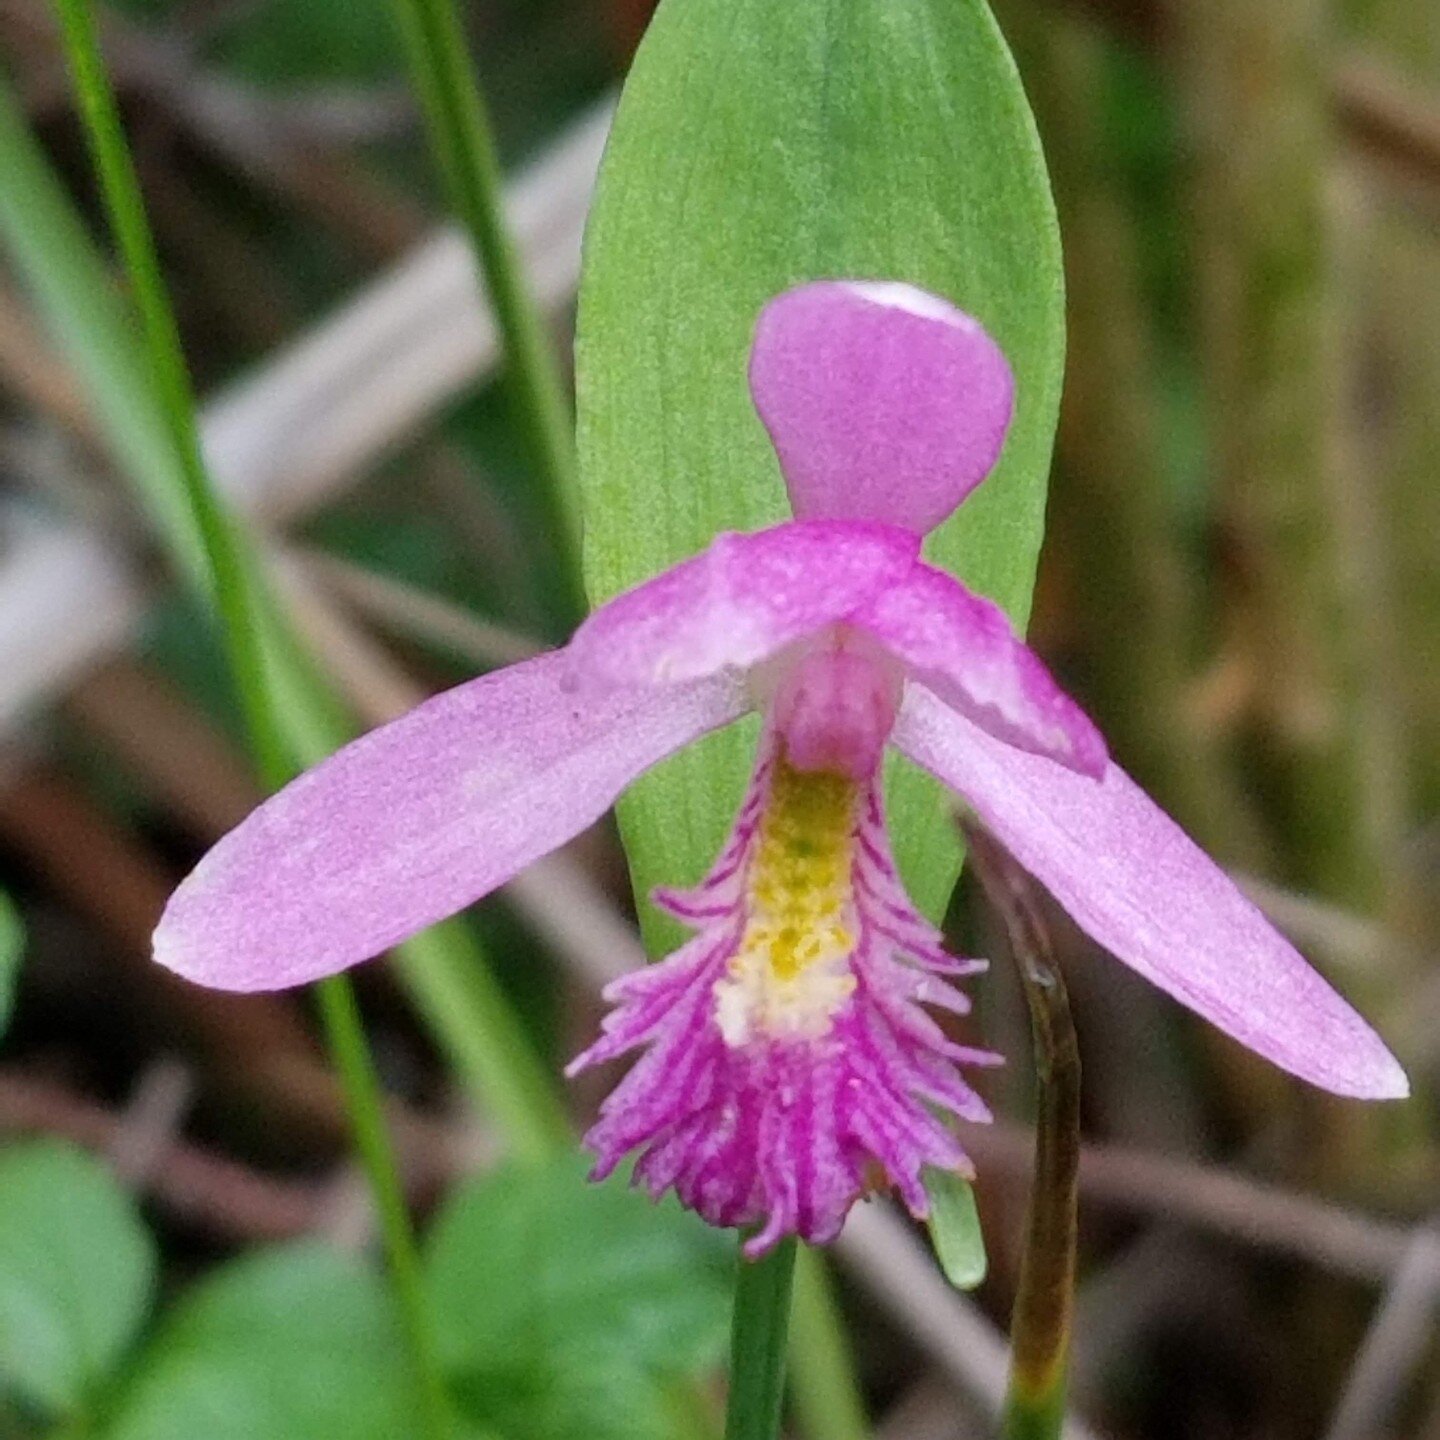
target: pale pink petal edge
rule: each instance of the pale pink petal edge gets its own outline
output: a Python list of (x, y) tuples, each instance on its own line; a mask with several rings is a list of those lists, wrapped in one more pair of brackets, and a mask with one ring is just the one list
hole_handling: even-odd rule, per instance
[(740, 672), (837, 621), (908, 571), (918, 555), (919, 538), (903, 529), (871, 522), (790, 522), (755, 533), (723, 533), (705, 551), (602, 605), (580, 626), (567, 649), (577, 687), (669, 685), (727, 671)]
[(564, 684), (569, 662), (555, 651), (458, 686), (344, 748), (272, 797), (213, 848), (172, 896), (154, 937), (155, 958), (186, 979), (236, 992), (279, 989), (318, 979), (366, 959), (480, 898), (597, 820), (635, 776), (702, 734), (736, 719), (748, 705), (738, 686), (722, 678), (638, 693), (624, 690), (581, 701)]
[(1404, 1071), (1374, 1031), (1275, 929), (1214, 863), (1113, 762), (1099, 782), (1004, 744), (956, 714), (920, 686), (909, 687), (893, 739), (895, 747), (967, 800), (993, 832), (1092, 938), (1176, 999), (1279, 1067), (1334, 1093), (1364, 1098), (1400, 1098), (1409, 1093)]
[(961, 714), (999, 739), (1093, 777), (1103, 776), (1108, 762), (1107, 746), (1100, 732), (1073, 700), (1060, 688), (1038, 657), (1014, 632), (1008, 617), (998, 605), (974, 593), (948, 574), (918, 563), (901, 582), (887, 588), (850, 617), (850, 623), (872, 634), (903, 663), (908, 672)]

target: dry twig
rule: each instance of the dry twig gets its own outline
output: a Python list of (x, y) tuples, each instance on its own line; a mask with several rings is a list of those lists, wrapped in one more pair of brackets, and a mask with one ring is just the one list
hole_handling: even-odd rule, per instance
[[(1389, 1281), (1413, 1240), (1409, 1228), (1246, 1178), (1216, 1167), (1093, 1142), (1081, 1148), (1081, 1202), (1109, 1205), (1181, 1221), (1262, 1248), (1291, 1255), (1340, 1274), (1370, 1281)], [(1033, 1159), (1033, 1138), (1027, 1129), (1001, 1123), (967, 1132), (966, 1144), (983, 1175), (987, 1168), (1027, 1174)]]
[[(324, 1185), (269, 1177), (199, 1148), (172, 1139), (143, 1176), (143, 1188), (176, 1220), (218, 1240), (248, 1243), (289, 1238), (314, 1231), (320, 1220), (328, 1191)], [(0, 1130), (7, 1134), (58, 1135), (92, 1151), (111, 1154), (124, 1122), (102, 1106), (59, 1085), (43, 1081), (12, 1067), (0, 1071)]]
[(1352, 1367), (1324, 1440), (1365, 1440), (1380, 1434), (1427, 1342), (1440, 1290), (1440, 1230), (1427, 1226), (1414, 1231)]

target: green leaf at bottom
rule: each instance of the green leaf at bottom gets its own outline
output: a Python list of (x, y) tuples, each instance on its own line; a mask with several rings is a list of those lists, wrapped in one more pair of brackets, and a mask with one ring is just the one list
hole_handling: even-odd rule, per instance
[(391, 1440), (414, 1440), (420, 1433), (400, 1336), (379, 1278), (359, 1260), (312, 1243), (270, 1250), (229, 1265), (191, 1292), (148, 1352), (104, 1440)]
[(106, 1384), (143, 1324), (151, 1302), (156, 1268), (155, 1247), (133, 1204), (101, 1162), (69, 1146), (47, 1141), (17, 1145), (0, 1154), (0, 1386), (51, 1416), (78, 1412)]

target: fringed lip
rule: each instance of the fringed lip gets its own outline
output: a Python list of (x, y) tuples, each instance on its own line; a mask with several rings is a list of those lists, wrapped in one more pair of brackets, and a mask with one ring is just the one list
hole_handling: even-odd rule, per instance
[(928, 1209), (921, 1173), (929, 1165), (970, 1173), (969, 1160), (944, 1114), (981, 1124), (990, 1113), (962, 1076), (960, 1066), (994, 1064), (999, 1057), (954, 1044), (925, 1007), (964, 1013), (970, 1002), (944, 975), (973, 974), (984, 964), (945, 955), (937, 934), (909, 904), (891, 860), (875, 773), (855, 786), (845, 834), (845, 922), (854, 932), (844, 964), (849, 984), (820, 1029), (768, 1032), (759, 1026), (739, 1044), (719, 1012), (754, 918), (757, 868), (787, 764), (771, 731), (767, 734), (735, 826), (710, 872), (694, 890), (657, 895), (665, 907), (698, 930), (694, 938), (667, 960), (615, 982), (606, 993), (614, 1005), (599, 1040), (570, 1065), (569, 1074), (640, 1049), (640, 1057), (604, 1104), (586, 1140), (602, 1177), (635, 1152), (634, 1182), (657, 1197), (667, 1189), (716, 1226), (759, 1227), (745, 1245), (752, 1258), (790, 1234), (821, 1245), (837, 1235), (850, 1208), (882, 1174), (917, 1217)]

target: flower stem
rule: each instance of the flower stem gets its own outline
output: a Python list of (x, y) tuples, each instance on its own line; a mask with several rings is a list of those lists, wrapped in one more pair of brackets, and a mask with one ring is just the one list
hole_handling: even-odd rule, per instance
[(779, 1430), (784, 1381), (786, 1348), (797, 1243), (787, 1238), (757, 1262), (739, 1258), (732, 1325), (730, 1382), (724, 1440), (775, 1440)]
[(411, 1352), (425, 1435), (446, 1440), (455, 1433), (455, 1419), (438, 1360), (431, 1314), (423, 1287), (417, 1250), (394, 1153), (382, 1109), (381, 1089), (353, 988), (345, 977), (330, 977), (314, 986), (332, 1055), (345, 1091), (354, 1140), (368, 1179), (384, 1243), (398, 1307)]
[(499, 168), (488, 113), (470, 64), (461, 21), (451, 0), (392, 0), (415, 84), (422, 102), (432, 146), (440, 166), (452, 208), (468, 231), (501, 333), (505, 355), (504, 373), (539, 484), (546, 521), (564, 563), (568, 603), (578, 617), (583, 605), (579, 589), (578, 514), (575, 501), (573, 426), (558, 366), (520, 268), (503, 213)]
[[(58, 0), (64, 42), (108, 219), (125, 266), (158, 401), (175, 454), (186, 503), (205, 558), (205, 580), (216, 612), (256, 764), (266, 785), (275, 788), (294, 772), (291, 752), (268, 681), (262, 617), (254, 602), (247, 548), (213, 492), (202, 458), (193, 393), (136, 174), (102, 60), (90, 0)], [(453, 1429), (419, 1278), (418, 1258), (390, 1143), (383, 1124), (381, 1094), (352, 990), (344, 979), (331, 979), (319, 988), (320, 1010), (342, 1083), (358, 1147), (377, 1208), (396, 1296), (409, 1344), (428, 1434), (434, 1440), (449, 1440)]]
[(962, 822), (970, 858), (985, 893), (1004, 923), (1030, 1013), (1037, 1076), (1036, 1161), (1026, 1222), (1026, 1236), (1011, 1328), (1011, 1371), (1001, 1430), (1002, 1440), (1058, 1440), (1063, 1426), (1077, 1247), (1077, 1206), (1080, 1141), (1080, 1062), (1065, 986), (1027, 876), (989, 833), (969, 820)]
[(841, 1316), (836, 1303), (829, 1267), (823, 1254), (805, 1245), (798, 1250), (794, 1279), (791, 1346), (792, 1397), (798, 1428), (813, 1440), (864, 1440), (869, 1433), (864, 1406), (854, 1379), (854, 1370)]

